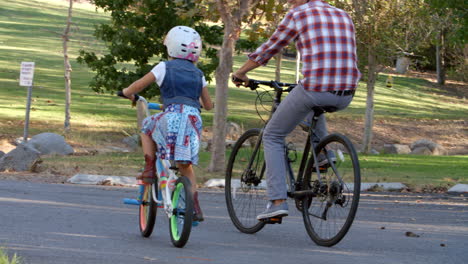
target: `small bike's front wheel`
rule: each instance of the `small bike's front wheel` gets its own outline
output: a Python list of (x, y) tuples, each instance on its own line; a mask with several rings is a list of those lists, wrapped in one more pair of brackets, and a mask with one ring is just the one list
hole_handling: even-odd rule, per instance
[(187, 242), (189, 238), (191, 231), (193, 219), (194, 212), (193, 205), (193, 195), (191, 189), (191, 183), (187, 177), (182, 176), (177, 179), (174, 190), (172, 194), (172, 199), (173, 213), (169, 220), (169, 228), (171, 236), (171, 240), (174, 246), (179, 247), (183, 247)]
[(304, 222), (307, 231), (312, 240), (318, 245), (330, 247), (336, 244), (345, 236), (354, 220), (357, 211), (360, 195), (360, 168), (357, 154), (351, 142), (345, 136), (336, 133), (328, 136), (320, 141), (315, 150), (317, 154), (317, 164), (312, 157), (310, 158), (304, 178), (303, 188), (313, 190), (312, 195), (306, 196), (302, 202), (302, 207)]
[(153, 198), (153, 188), (158, 185), (150, 184), (146, 184), (142, 186), (143, 189), (141, 203), (139, 209), (139, 224), (141, 235), (144, 237), (148, 237), (152, 234), (156, 219), (157, 210), (157, 206)]
[(232, 150), (227, 167), (225, 179), (225, 195), (227, 207), (230, 217), (235, 227), (241, 232), (251, 234), (256, 233), (264, 227), (265, 223), (258, 221), (255, 217), (264, 210), (267, 200), (265, 189), (262, 185), (264, 181), (265, 166), (263, 145), (261, 143), (261, 133), (260, 129), (250, 129), (243, 134), (237, 141)]

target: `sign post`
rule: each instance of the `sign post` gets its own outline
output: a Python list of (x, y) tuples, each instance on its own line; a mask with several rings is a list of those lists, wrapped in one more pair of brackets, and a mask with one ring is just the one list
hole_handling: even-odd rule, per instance
[(27, 102), (26, 109), (25, 125), (24, 130), (24, 142), (27, 142), (28, 135), (29, 129), (29, 119), (31, 103), (32, 96), (32, 92), (33, 80), (35, 63), (33, 62), (22, 62), (21, 64), (20, 77), (20, 86), (28, 86)]

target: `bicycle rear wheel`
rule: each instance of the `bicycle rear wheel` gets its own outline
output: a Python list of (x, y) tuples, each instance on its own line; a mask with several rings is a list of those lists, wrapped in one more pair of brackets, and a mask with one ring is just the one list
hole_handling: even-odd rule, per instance
[[(260, 133), (260, 129), (252, 129), (245, 132), (237, 141), (232, 150), (227, 167), (225, 179), (225, 195), (227, 207), (230, 217), (234, 225), (239, 231), (250, 234), (255, 233), (262, 229), (266, 224), (257, 220), (256, 216), (264, 210), (267, 200), (265, 189), (260, 185), (264, 181), (265, 166), (263, 145), (259, 144), (256, 150), (257, 142), (261, 140)], [(252, 166), (248, 165), (252, 160)]]
[(312, 240), (318, 245), (330, 247), (338, 243), (345, 236), (352, 224), (358, 207), (360, 192), (360, 168), (357, 154), (351, 142), (345, 136), (338, 134), (331, 134), (320, 141), (316, 148), (320, 169), (320, 182), (317, 173), (312, 173), (316, 171), (312, 156), (308, 163), (303, 186), (307, 189), (313, 190), (315, 194), (304, 198), (302, 205), (309, 205), (302, 208), (304, 223), (307, 231)]
[(148, 237), (152, 234), (156, 219), (157, 211), (157, 206), (153, 199), (153, 194), (152, 196), (154, 186), (157, 186), (157, 184), (144, 184), (143, 187), (143, 191), (142, 200), (139, 209), (139, 224), (141, 235), (144, 237)]
[(193, 195), (191, 191), (191, 183), (187, 177), (182, 176), (178, 178), (175, 184), (175, 188), (172, 194), (172, 198), (173, 214), (170, 218), (169, 223), (169, 228), (171, 236), (171, 240), (174, 246), (179, 247), (183, 247), (187, 242), (189, 238), (191, 231), (194, 212), (193, 209)]

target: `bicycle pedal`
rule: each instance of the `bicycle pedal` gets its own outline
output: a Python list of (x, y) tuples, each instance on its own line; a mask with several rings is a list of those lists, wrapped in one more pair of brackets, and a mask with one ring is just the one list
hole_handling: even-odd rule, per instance
[(260, 220), (262, 222), (263, 222), (267, 224), (281, 224), (282, 222), (282, 217), (270, 217), (272, 218), (268, 218)]

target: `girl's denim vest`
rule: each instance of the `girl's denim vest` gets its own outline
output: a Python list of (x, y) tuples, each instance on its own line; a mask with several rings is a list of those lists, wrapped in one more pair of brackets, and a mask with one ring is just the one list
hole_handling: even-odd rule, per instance
[(199, 100), (202, 90), (203, 83), (202, 80), (203, 74), (191, 61), (180, 59), (176, 59), (165, 62), (166, 68), (166, 73), (163, 82), (160, 87), (161, 95), (164, 106), (167, 106), (171, 104), (183, 104), (195, 107), (200, 110)]

